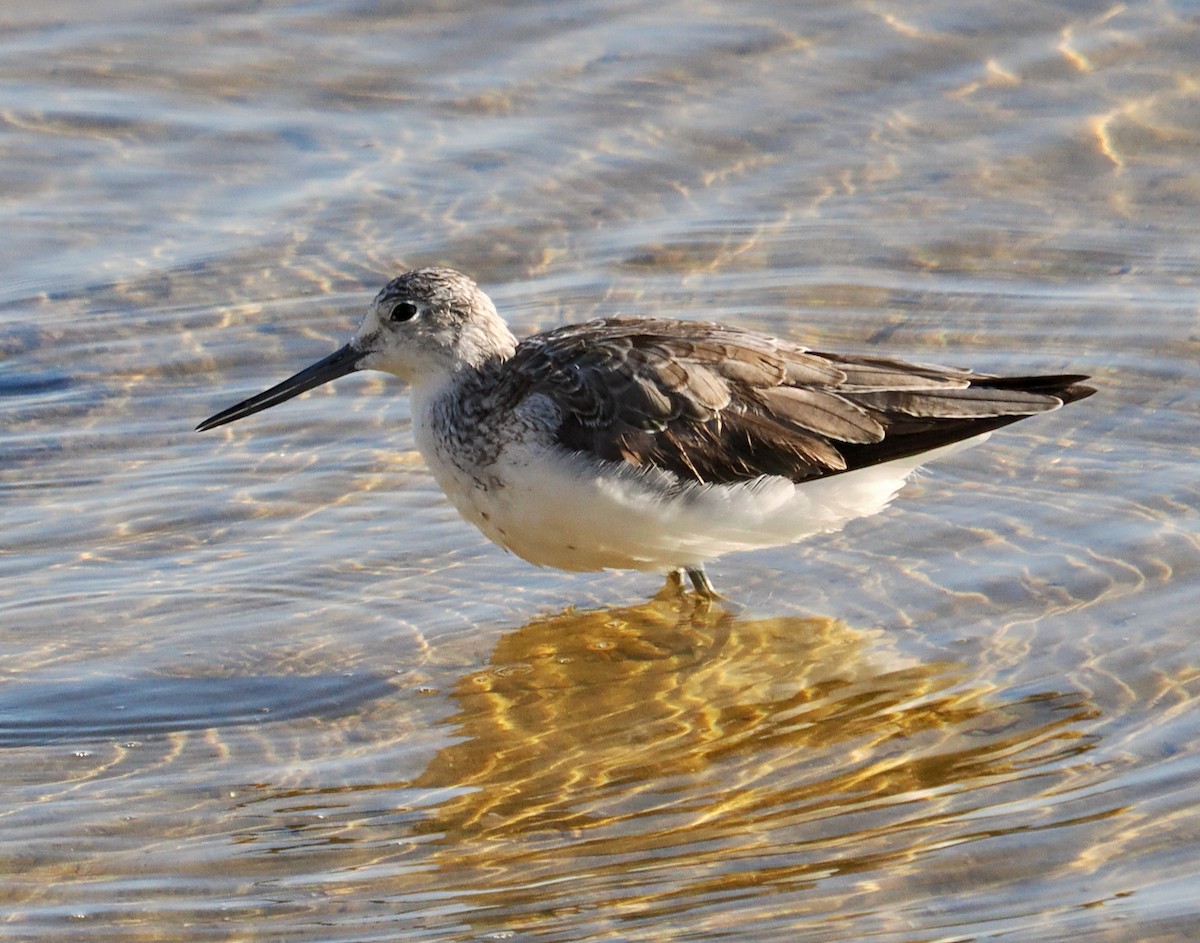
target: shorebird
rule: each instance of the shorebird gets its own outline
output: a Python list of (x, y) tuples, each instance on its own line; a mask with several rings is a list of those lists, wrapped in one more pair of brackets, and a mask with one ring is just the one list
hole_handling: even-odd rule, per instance
[(201, 422), (198, 432), (243, 418), (354, 371), (372, 369), (393, 374), (410, 384), (415, 443), (439, 485), (464, 517), (496, 543), (534, 564), (576, 571), (611, 569), (662, 570), (679, 587), (686, 572), (700, 598), (718, 597), (703, 564), (725, 553), (787, 544), (882, 510), (918, 466), (981, 440), (1000, 427), (1093, 394), (1082, 375), (1000, 377), (880, 357), (826, 353), (735, 327), (681, 320), (610, 317), (515, 339), (489, 298), (469, 277), (449, 268), (422, 268), (394, 278), (375, 296), (350, 343), (283, 382)]

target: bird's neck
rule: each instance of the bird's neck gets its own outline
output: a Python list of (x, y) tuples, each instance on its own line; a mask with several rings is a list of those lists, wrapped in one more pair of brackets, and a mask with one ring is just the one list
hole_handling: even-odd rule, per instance
[(483, 401), (474, 392), (487, 389), (491, 380), (511, 356), (511, 352), (504, 355), (493, 354), (473, 363), (466, 359), (456, 361), (452, 369), (442, 370), (411, 379), (410, 399), (414, 423), (430, 423), (435, 415), (444, 418), (448, 412), (457, 412), (463, 403), (477, 403)]
[(476, 367), (463, 366), (452, 372), (443, 373), (439, 381), (413, 384), (410, 399), (415, 441), (429, 468), (447, 493), (458, 487), (454, 482), (470, 477), (495, 458), (495, 451), (504, 439), (493, 434), (495, 425), (504, 422), (503, 412), (495, 396), (497, 381), (508, 358), (493, 357)]
[(465, 324), (455, 342), (453, 360), (424, 375), (410, 378), (412, 415), (418, 434), (418, 443), (423, 453), (448, 430), (470, 428), (486, 421), (490, 400), (489, 391), (493, 388), (507, 361), (513, 357), (517, 347), (517, 340), (502, 319), (492, 311)]

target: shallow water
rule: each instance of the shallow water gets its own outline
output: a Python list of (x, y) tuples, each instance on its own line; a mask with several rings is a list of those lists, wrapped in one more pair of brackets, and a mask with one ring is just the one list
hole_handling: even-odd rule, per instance
[[(0, 9), (0, 267), (1, 518), (0, 833), (0, 939), (385, 940), (1192, 940), (1200, 933), (1197, 578), (1198, 145), (1200, 20), (1182, 4), (511, 4), (163, 3), (61, 3)], [(651, 575), (541, 572), (489, 545), (450, 510), (414, 453), (404, 390), (383, 376), (352, 377), (241, 424), (197, 436), (195, 422), (334, 350), (381, 283), (407, 266), (450, 263), (476, 277), (521, 333), (615, 311), (724, 320), (813, 344), (1012, 372), (1091, 372), (1101, 395), (1009, 429), (922, 474), (885, 514), (793, 548), (723, 558), (710, 573), (744, 607), (734, 615), (657, 599)]]

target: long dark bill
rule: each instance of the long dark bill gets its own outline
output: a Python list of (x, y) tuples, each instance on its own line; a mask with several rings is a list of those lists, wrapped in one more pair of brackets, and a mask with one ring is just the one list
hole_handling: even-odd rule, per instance
[(278, 404), (325, 383), (355, 371), (365, 353), (346, 344), (334, 353), (269, 389), (218, 413), (199, 424), (195, 431), (205, 431), (240, 419)]

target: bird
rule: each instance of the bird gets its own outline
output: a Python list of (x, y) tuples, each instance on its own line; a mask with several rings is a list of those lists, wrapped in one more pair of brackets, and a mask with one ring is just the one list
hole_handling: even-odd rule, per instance
[(560, 327), (517, 340), (479, 285), (455, 269), (426, 266), (390, 280), (373, 299), (350, 342), (295, 375), (201, 422), (197, 432), (232, 423), (359, 369), (388, 372), (409, 384), (414, 442), (437, 483), (462, 516), (495, 543), (533, 564), (573, 571), (627, 569), (663, 572), (682, 593), (685, 573), (700, 600), (721, 599), (704, 566), (725, 553), (786, 545), (884, 509), (919, 465), (979, 442), (1000, 427), (1093, 395), (1085, 374), (999, 376), (878, 356), (829, 353), (738, 327), (692, 320), (615, 316)]

